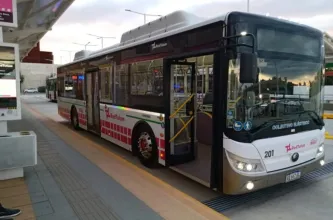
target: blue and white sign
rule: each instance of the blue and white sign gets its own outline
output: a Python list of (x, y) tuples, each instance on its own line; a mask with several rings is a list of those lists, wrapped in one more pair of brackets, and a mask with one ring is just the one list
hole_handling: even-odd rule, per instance
[(227, 115), (227, 119), (233, 119), (234, 113), (234, 111), (232, 110), (228, 110)]
[(243, 127), (242, 122), (238, 121), (235, 121), (233, 125), (234, 130), (237, 131), (241, 131)]
[(244, 124), (244, 130), (249, 131), (252, 127), (252, 122), (250, 121), (246, 121)]

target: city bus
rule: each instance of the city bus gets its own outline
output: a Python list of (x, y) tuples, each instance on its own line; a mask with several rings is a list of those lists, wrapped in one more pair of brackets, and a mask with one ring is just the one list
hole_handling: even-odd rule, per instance
[[(240, 12), (230, 12), (225, 15), (209, 19), (204, 19), (183, 11), (176, 11), (159, 19), (122, 34), (120, 43), (92, 53), (83, 58), (61, 66), (57, 69), (58, 113), (70, 122), (74, 128), (87, 130), (116, 145), (132, 152), (142, 164), (150, 168), (167, 167), (222, 194), (234, 195), (243, 194), (278, 184), (298, 180), (304, 175), (324, 165), (324, 137), (325, 129), (322, 117), (323, 109), (322, 96), (324, 77), (324, 44), (322, 32), (311, 27), (276, 18)], [(308, 90), (305, 95), (294, 94), (294, 86), (305, 86)]]
[(47, 97), (50, 101), (55, 102), (57, 101), (57, 77), (55, 76), (51, 76), (46, 79), (46, 99)]

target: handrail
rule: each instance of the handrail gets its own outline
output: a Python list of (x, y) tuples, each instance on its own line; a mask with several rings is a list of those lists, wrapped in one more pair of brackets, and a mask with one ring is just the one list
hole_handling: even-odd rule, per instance
[(173, 118), (184, 106), (187, 102), (188, 102), (193, 98), (194, 94), (193, 94), (178, 108), (171, 116), (170, 114), (169, 119)]
[(212, 118), (212, 114), (208, 113), (209, 112), (200, 111), (199, 112), (204, 114), (208, 116), (210, 118)]
[[(185, 123), (183, 119), (181, 118), (178, 119), (181, 121), (181, 122), (184, 127), (185, 125)], [(190, 138), (190, 136), (188, 130), (187, 131), (187, 137)]]
[(176, 135), (173, 136), (169, 141), (170, 143), (176, 139), (182, 131), (186, 128), (189, 123), (193, 120), (194, 116), (192, 116), (185, 124), (176, 134)]

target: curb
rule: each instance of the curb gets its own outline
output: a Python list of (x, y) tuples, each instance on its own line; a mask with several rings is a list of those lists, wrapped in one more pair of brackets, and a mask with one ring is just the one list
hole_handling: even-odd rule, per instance
[(324, 113), (323, 116), (324, 119), (333, 119), (333, 114)]
[(331, 135), (327, 132), (325, 132), (325, 139), (333, 139), (333, 135)]

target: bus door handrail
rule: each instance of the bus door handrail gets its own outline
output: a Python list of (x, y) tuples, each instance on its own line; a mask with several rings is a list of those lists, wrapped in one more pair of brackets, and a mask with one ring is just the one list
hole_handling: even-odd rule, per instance
[(173, 113), (171, 113), (173, 114), (169, 116), (169, 119), (171, 119), (175, 117), (175, 116), (185, 105), (187, 103), (193, 98), (194, 94), (192, 94), (178, 109)]
[(173, 137), (169, 140), (169, 143), (173, 142), (180, 134), (188, 125), (194, 118), (194, 116), (192, 116), (184, 125)]

